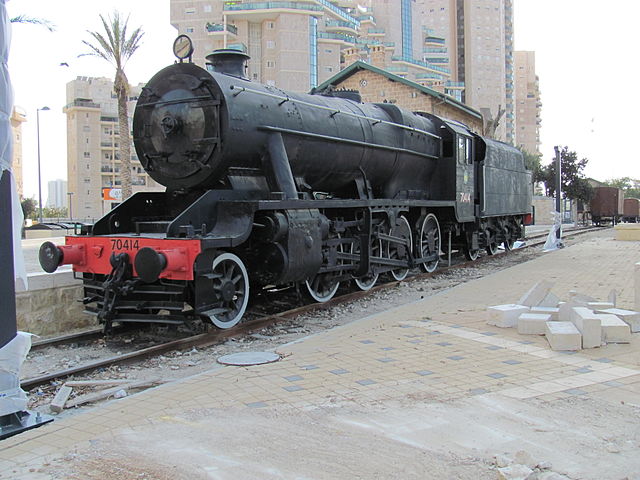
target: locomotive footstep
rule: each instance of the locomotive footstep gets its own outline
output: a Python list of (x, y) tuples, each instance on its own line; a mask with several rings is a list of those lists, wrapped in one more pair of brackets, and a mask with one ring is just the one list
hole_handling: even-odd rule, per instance
[(217, 362), (224, 365), (243, 366), (257, 365), (276, 362), (281, 358), (280, 355), (269, 352), (242, 352), (238, 353), (221, 356), (217, 360)]

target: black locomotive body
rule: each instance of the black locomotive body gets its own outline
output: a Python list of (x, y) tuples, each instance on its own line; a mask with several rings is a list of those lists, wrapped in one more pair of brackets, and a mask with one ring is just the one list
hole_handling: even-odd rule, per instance
[(531, 176), (516, 148), (474, 134), (463, 125), (425, 113), (413, 113), (391, 104), (361, 104), (355, 92), (331, 92), (327, 94), (294, 94), (242, 78), (242, 58), (236, 59), (231, 51), (214, 54), (215, 71), (207, 71), (190, 63), (177, 63), (158, 72), (143, 90), (134, 113), (133, 134), (137, 155), (149, 175), (168, 189), (164, 192), (135, 194), (78, 236), (67, 237), (65, 246), (44, 245), (40, 261), (47, 272), (66, 262), (83, 275), (87, 307), (107, 326), (124, 321), (181, 322), (186, 317), (200, 316), (225, 329), (236, 324), (245, 313), (250, 289), (297, 283), (317, 301), (330, 300), (341, 282), (354, 280), (359, 288), (369, 290), (384, 272), (401, 281), (414, 266), (433, 272), (442, 254), (457, 249), (473, 260), (483, 248), (493, 255), (501, 243), (508, 249), (523, 235), (531, 203)]

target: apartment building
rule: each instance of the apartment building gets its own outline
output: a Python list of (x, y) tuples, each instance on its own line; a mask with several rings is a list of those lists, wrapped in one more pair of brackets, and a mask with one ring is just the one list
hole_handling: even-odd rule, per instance
[[(75, 79), (67, 84), (66, 100), (67, 104), (63, 110), (67, 117), (67, 178), (71, 207), (74, 217), (81, 220), (93, 221), (99, 218), (119, 203), (118, 191), (121, 184), (120, 177), (121, 162), (119, 156), (119, 133), (117, 107), (117, 99), (113, 89), (113, 80), (106, 78), (83, 77)], [(165, 189), (147, 175), (139, 162), (132, 145), (132, 183), (134, 192), (155, 190), (160, 191)], [(128, 106), (130, 118), (130, 125), (136, 101), (143, 85), (139, 85), (131, 88)]]
[(22, 142), (22, 123), (26, 121), (26, 113), (19, 107), (14, 107), (11, 116), (10, 120), (13, 137), (12, 170), (16, 185), (17, 193), (21, 199), (23, 196), (23, 165)]
[(180, 33), (189, 35), (195, 43), (194, 62), (204, 67), (204, 56), (219, 48), (235, 48), (246, 52), (251, 58), (248, 65), (249, 79), (287, 90), (305, 92), (317, 86), (347, 66), (344, 56), (344, 50), (357, 50), (357, 60), (370, 61), (372, 47), (383, 47), (387, 52), (385, 68), (395, 74), (440, 91), (450, 88), (456, 94), (460, 86), (451, 84), (447, 59), (441, 55), (434, 61), (424, 60), (425, 36), (419, 4), (414, 0), (320, 0), (264, 2), (209, 0), (171, 0), (171, 23)]
[(52, 181), (48, 181), (47, 197), (46, 206), (50, 208), (61, 208), (68, 207), (67, 202), (68, 202), (67, 193), (67, 182), (61, 179), (57, 179)]
[(515, 51), (514, 55), (515, 79), (515, 104), (517, 121), (516, 138), (515, 145), (533, 154), (540, 154), (541, 101), (540, 97), (539, 80), (535, 70), (535, 51)]
[(496, 133), (496, 138), (511, 143), (515, 142), (516, 115), (514, 107), (513, 44), (513, 0), (418, 0), (421, 6), (425, 26), (436, 35), (444, 39), (444, 44), (452, 54), (450, 59), (451, 81), (458, 82), (463, 85), (461, 99), (468, 105), (482, 112), (486, 120), (494, 119), (503, 111)]

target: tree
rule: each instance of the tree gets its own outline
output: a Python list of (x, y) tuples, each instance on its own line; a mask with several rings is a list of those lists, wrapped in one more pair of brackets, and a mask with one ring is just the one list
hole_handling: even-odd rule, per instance
[(140, 41), (144, 34), (140, 26), (127, 37), (128, 17), (123, 21), (119, 12), (114, 11), (113, 16), (109, 16), (107, 21), (103, 16), (99, 14), (106, 36), (99, 32), (87, 31), (95, 43), (83, 40), (84, 44), (90, 48), (91, 52), (83, 55), (97, 56), (112, 64), (116, 68), (114, 83), (114, 89), (117, 97), (120, 141), (119, 140), (120, 158), (122, 163), (121, 170), (122, 197), (124, 201), (132, 195), (131, 170), (131, 143), (128, 118), (128, 101), (129, 85), (124, 69), (126, 63), (140, 46)]
[(37, 204), (34, 198), (25, 198), (21, 200), (21, 206), (23, 211), (24, 219), (29, 218), (33, 215), (35, 214)]
[(524, 157), (525, 167), (532, 172), (532, 180), (534, 184), (539, 182), (543, 182), (545, 178), (544, 177), (543, 168), (541, 164), (541, 154), (533, 154), (523, 149), (519, 148)]
[(612, 179), (605, 181), (606, 185), (618, 188), (623, 190), (625, 198), (640, 198), (640, 180), (636, 180), (629, 177), (620, 177), (622, 178)]
[[(593, 189), (584, 176), (583, 171), (589, 160), (585, 158), (578, 160), (577, 152), (571, 151), (565, 145), (560, 152), (561, 170), (561, 184), (562, 192), (566, 198), (573, 199), (587, 203), (590, 201), (593, 195)], [(548, 196), (554, 196), (556, 183), (556, 163), (554, 159), (551, 163), (542, 169), (542, 180), (545, 184), (546, 191)]]
[(22, 14), (17, 16), (10, 19), (10, 22), (13, 23), (32, 24), (44, 26), (46, 28), (51, 32), (55, 30), (55, 25), (49, 21), (45, 19), (38, 18), (32, 17)]

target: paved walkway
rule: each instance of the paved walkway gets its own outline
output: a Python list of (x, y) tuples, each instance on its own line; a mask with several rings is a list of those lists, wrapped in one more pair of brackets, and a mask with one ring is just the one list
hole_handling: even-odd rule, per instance
[[(546, 403), (573, 397), (618, 404), (624, 402), (640, 406), (640, 333), (627, 345), (612, 345), (571, 354), (551, 351), (543, 336), (521, 336), (513, 329), (502, 329), (486, 325), (486, 306), (514, 302), (538, 280), (549, 279), (557, 282), (552, 291), (562, 299), (573, 289), (605, 300), (613, 287), (617, 290), (619, 308), (633, 308), (633, 267), (640, 259), (639, 243), (599, 238), (544, 255), (532, 261), (456, 287), (445, 292), (278, 348), (284, 358), (277, 363), (250, 367), (223, 367), (134, 395), (58, 421), (0, 443), (0, 478), (57, 478), (48, 467), (75, 453), (92, 451), (101, 442), (113, 444), (132, 442), (138, 437), (175, 434), (187, 444), (189, 435), (202, 435), (203, 419), (243, 418), (247, 413), (256, 419), (225, 438), (233, 445), (235, 436), (257, 436), (259, 422), (282, 413), (305, 416), (318, 409), (346, 406), (356, 410), (376, 405), (392, 410), (406, 404), (442, 404), (470, 399), (501, 399), (506, 402), (533, 398)], [(338, 469), (335, 476), (286, 475), (274, 457), (272, 469), (249, 475), (246, 462), (203, 454), (193, 463), (214, 464), (216, 474), (201, 478), (344, 478)], [(405, 419), (407, 426), (425, 421), (430, 435), (448, 435), (448, 429), (424, 419)], [(269, 465), (271, 440), (266, 436), (262, 459)], [(497, 448), (513, 445), (513, 439), (492, 439)], [(636, 455), (635, 465), (628, 464), (629, 473), (640, 471), (640, 463)], [(313, 457), (301, 443), (299, 455)], [(469, 428), (482, 420), (469, 418)], [(172, 461), (161, 455), (155, 462)]]

